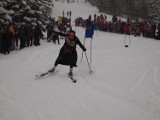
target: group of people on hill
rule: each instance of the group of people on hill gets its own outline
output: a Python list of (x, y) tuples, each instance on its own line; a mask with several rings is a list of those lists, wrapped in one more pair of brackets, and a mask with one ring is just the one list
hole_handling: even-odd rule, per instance
[[(30, 24), (24, 23), (20, 24), (14, 23), (4, 24), (0, 24), (0, 52), (4, 54), (8, 54), (13, 50), (18, 49), (22, 49), (33, 45), (38, 46), (40, 45), (40, 41), (43, 37), (43, 32), (41, 32), (47, 30), (47, 41), (49, 42), (52, 40), (55, 44), (57, 39), (58, 44), (60, 44), (59, 37), (60, 36), (55, 33), (52, 31), (57, 31), (65, 33), (72, 30), (71, 23), (71, 19), (68, 18), (63, 16), (62, 19), (62, 23), (60, 24), (59, 25), (58, 20), (53, 22), (51, 19), (51, 22), (45, 27), (47, 28), (42, 27), (41, 23), (37, 22), (37, 24)], [(95, 14), (92, 21), (94, 25), (94, 29), (98, 29), (97, 30), (109, 32), (123, 34), (138, 36), (141, 36), (155, 39), (160, 40), (160, 24), (158, 24), (158, 25), (151, 21), (133, 22), (128, 18), (127, 21), (122, 21), (119, 17), (119, 20), (117, 16), (113, 15), (111, 22), (107, 20), (107, 16), (102, 14), (101, 15), (97, 15)], [(75, 21), (75, 26), (78, 26), (87, 27), (86, 24), (87, 20), (82, 18), (83, 17), (78, 17)], [(71, 12), (68, 12), (68, 14), (71, 18)], [(91, 18), (91, 15), (88, 17)]]
[[(95, 29), (102, 31), (115, 33), (122, 34), (132, 35), (136, 36), (140, 36), (142, 35), (144, 37), (153, 38), (159, 40), (160, 40), (160, 24), (157, 25), (157, 24), (151, 21), (133, 22), (132, 22), (129, 17), (126, 21), (122, 21), (119, 17), (119, 20), (117, 16), (113, 15), (112, 20), (110, 21), (107, 20), (107, 16), (102, 14), (101, 15), (97, 15), (95, 14), (93, 19), (92, 21), (95, 27)], [(81, 18), (83, 17), (79, 17), (75, 19), (75, 26), (80, 26), (85, 27), (86, 19)]]
[(41, 24), (37, 22), (37, 24), (27, 24), (25, 23), (19, 24), (12, 22), (13, 23), (1, 24), (0, 25), (0, 52), (4, 54), (9, 54), (11, 50), (22, 49), (26, 47), (33, 46), (31, 45), (39, 46), (40, 44), (40, 40), (43, 36), (42, 29), (43, 31), (42, 26)]
[[(17, 23), (13, 22), (4, 24), (5, 23), (0, 23), (0, 53), (5, 54), (5, 55), (11, 53), (9, 52), (15, 50), (19, 49), (22, 49), (33, 45), (38, 46), (40, 45), (40, 40), (43, 39), (43, 32), (46, 31), (47, 33), (47, 41), (49, 42), (54, 41), (52, 42), (56, 44), (56, 40), (60, 45), (59, 35), (58, 35), (53, 32), (54, 30), (65, 33), (72, 30), (72, 28), (70, 24), (72, 20), (67, 17), (62, 17), (62, 22), (63, 23), (59, 24), (57, 19), (57, 21), (54, 21), (51, 17), (49, 24), (45, 25), (41, 25), (43, 24), (39, 21), (32, 23), (27, 23), (23, 22), (21, 23)], [(72, 11), (68, 12), (70, 17), (71, 17), (71, 12)], [(44, 27), (45, 26), (47, 27)]]
[[(68, 18), (71, 18), (72, 14), (72, 11), (70, 10), (71, 11), (67, 11), (66, 14)], [(62, 16), (65, 17), (65, 11), (63, 10), (62, 12)]]
[[(77, 56), (76, 45), (79, 45), (82, 50), (86, 51), (85, 47), (80, 41), (76, 35), (75, 31), (71, 28), (70, 22), (67, 17), (62, 17), (62, 22), (63, 23), (59, 24), (57, 19), (57, 21), (50, 21), (50, 23), (45, 28), (39, 23), (33, 25), (31, 24), (19, 24), (11, 23), (6, 25), (0, 24), (0, 49), (1, 53), (5, 54), (9, 54), (11, 49), (12, 50), (17, 49), (17, 48), (22, 49), (33, 45), (38, 46), (40, 45), (40, 41), (43, 37), (43, 31), (47, 30), (47, 40), (49, 43), (52, 39), (54, 43), (58, 40), (58, 44), (60, 44), (59, 40), (59, 36), (63, 36), (64, 38), (64, 43), (60, 50), (59, 54), (56, 60), (54, 66), (47, 72), (54, 72), (58, 64), (66, 65), (70, 66), (70, 70), (69, 75), (73, 77), (73, 67), (76, 67), (77, 60)], [(126, 22), (122, 21), (115, 16), (113, 16), (112, 21), (107, 21), (107, 16), (101, 15), (100, 16), (94, 15), (93, 24), (95, 29), (102, 31), (131, 35), (138, 36), (144, 35), (142, 36), (147, 37), (158, 39), (159, 41), (160, 37), (160, 25), (156, 25), (155, 23), (147, 21), (141, 22), (133, 22), (128, 18)], [(91, 14), (87, 20), (86, 20), (80, 17), (75, 20), (75, 26), (80, 26), (84, 27), (88, 29), (91, 27), (86, 25), (88, 25), (88, 20), (92, 21), (91, 20)]]

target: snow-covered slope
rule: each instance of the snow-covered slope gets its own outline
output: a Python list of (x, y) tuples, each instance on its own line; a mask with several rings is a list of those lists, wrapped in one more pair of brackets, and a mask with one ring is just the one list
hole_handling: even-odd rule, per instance
[[(41, 46), (37, 47), (33, 46), (22, 50), (13, 51), (10, 55), (4, 55), (0, 54), (0, 120), (159, 120), (160, 118), (160, 46), (160, 42), (155, 40), (141, 37), (135, 37), (131, 36), (132, 44), (127, 48), (124, 47), (124, 40), (125, 36), (117, 34), (104, 32), (95, 31), (93, 42), (92, 62), (91, 67), (95, 74), (89, 74), (89, 68), (85, 56), (80, 64), (81, 53), (82, 53), (81, 49), (77, 46), (78, 56), (79, 54), (78, 63), (78, 67), (74, 69), (74, 74), (77, 79), (77, 83), (72, 83), (70, 79), (66, 76), (69, 70), (68, 66), (59, 65), (56, 70), (56, 75), (52, 75), (42, 79), (36, 80), (35, 75), (46, 71), (52, 67), (57, 57), (64, 40), (61, 40), (61, 45), (57, 45), (41, 40)], [(84, 0), (79, 1), (79, 3), (74, 3), (68, 4), (54, 1), (53, 17), (60, 15), (63, 12), (62, 5), (65, 10), (73, 10), (73, 17), (81, 16), (87, 18), (89, 14), (97, 12), (96, 8), (84, 3)], [(83, 43), (84, 37), (84, 28), (77, 28), (73, 27), (76, 31), (77, 35)], [(89, 59), (89, 53), (90, 39), (86, 39), (87, 55)], [(129, 36), (125, 37), (129, 40)]]

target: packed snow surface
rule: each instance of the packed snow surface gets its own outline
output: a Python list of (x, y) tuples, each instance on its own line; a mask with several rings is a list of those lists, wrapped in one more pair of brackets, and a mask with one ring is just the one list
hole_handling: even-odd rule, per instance
[[(45, 40), (41, 40), (41, 45), (37, 47), (33, 46), (19, 50), (13, 51), (8, 55), (4, 55), (0, 54), (0, 120), (160, 120), (160, 45), (160, 41), (155, 40), (142, 37), (136, 37), (130, 36), (131, 42), (128, 48), (124, 47), (124, 42), (125, 36), (129, 43), (129, 36), (122, 35), (114, 33), (95, 31), (92, 44), (92, 55), (90, 58), (90, 39), (86, 39), (87, 56), (89, 60), (92, 60), (91, 67), (95, 74), (91, 74), (85, 57), (84, 55), (81, 63), (82, 50), (77, 45), (78, 57), (78, 61), (77, 63), (78, 67), (74, 68), (73, 74), (77, 80), (77, 83), (73, 83), (67, 76), (67, 72), (69, 71), (69, 67), (60, 65), (57, 68), (55, 74), (37, 80), (35, 75), (45, 72), (53, 66), (60, 49), (64, 42), (64, 39), (60, 40), (61, 45), (54, 45), (53, 43), (49, 43)], [(79, 16), (85, 18), (98, 12), (99, 11), (88, 3), (85, 4), (84, 0), (80, 0), (78, 2), (68, 4), (65, 0), (63, 4), (61, 1), (53, 1), (54, 5), (52, 16), (56, 18), (60, 15), (62, 15), (62, 11), (72, 10), (72, 20)], [(81, 41), (83, 44), (85, 31), (83, 28), (72, 26)]]

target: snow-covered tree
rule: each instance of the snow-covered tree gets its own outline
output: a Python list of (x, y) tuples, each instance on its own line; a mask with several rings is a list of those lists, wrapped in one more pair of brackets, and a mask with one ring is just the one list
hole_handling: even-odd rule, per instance
[(43, 23), (45, 23), (45, 21), (49, 19), (52, 9), (52, 0), (1, 0), (0, 3), (0, 21), (2, 22), (6, 21), (11, 22), (35, 22), (39, 20), (40, 21)]
[(160, 15), (159, 17), (160, 13), (160, 0), (146, 0), (146, 2), (149, 7), (149, 12), (148, 17), (149, 15), (150, 20), (154, 20), (158, 22), (160, 21)]
[(148, 20), (156, 21), (156, 22), (160, 21), (160, 15), (159, 17), (160, 11), (160, 0), (93, 0), (86, 0), (89, 2), (93, 5), (97, 6), (99, 8), (100, 12), (110, 13), (111, 14), (115, 14), (121, 16), (127, 16), (133, 18), (142, 18)]

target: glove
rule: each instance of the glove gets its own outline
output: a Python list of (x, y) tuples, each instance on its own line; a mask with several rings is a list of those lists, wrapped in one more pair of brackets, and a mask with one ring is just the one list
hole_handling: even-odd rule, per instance
[(83, 51), (86, 51), (86, 48), (84, 48)]

